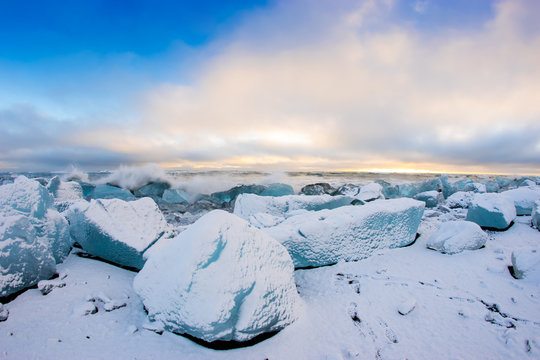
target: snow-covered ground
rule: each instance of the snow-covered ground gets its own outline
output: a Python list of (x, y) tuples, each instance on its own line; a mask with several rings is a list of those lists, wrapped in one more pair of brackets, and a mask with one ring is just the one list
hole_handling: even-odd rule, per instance
[(135, 273), (94, 259), (81, 257), (73, 252), (57, 268), (60, 277), (54, 281), (58, 286), (45, 296), (37, 289), (28, 290), (3, 307), (9, 311), (9, 318), (0, 324), (0, 359), (11, 359), (277, 359), (540, 359), (540, 284), (531, 280), (513, 278), (508, 270), (513, 250), (525, 247), (540, 247), (540, 232), (530, 226), (531, 216), (518, 217), (512, 228), (502, 232), (488, 232), (489, 239), (484, 248), (450, 255), (427, 249), (425, 237), (421, 237), (410, 247), (384, 250), (367, 259), (314, 269), (295, 271), (295, 282), (304, 304), (299, 319), (272, 337), (252, 346), (228, 350), (215, 350), (204, 347), (184, 337), (167, 332), (160, 334), (152, 331), (142, 304), (132, 286)]

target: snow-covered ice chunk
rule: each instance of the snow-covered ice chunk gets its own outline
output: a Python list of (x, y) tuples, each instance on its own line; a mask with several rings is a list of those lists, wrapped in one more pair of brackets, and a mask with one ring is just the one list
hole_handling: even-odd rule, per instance
[(4, 297), (17, 292), (35, 284), (40, 280), (50, 278), (56, 271), (56, 262), (50, 250), (50, 244), (37, 236), (35, 228), (28, 217), (23, 215), (11, 215), (5, 216), (0, 214), (0, 297)]
[(293, 195), (294, 193), (293, 187), (287, 184), (279, 183), (273, 183), (268, 185), (266, 189), (259, 194), (259, 195), (264, 196), (280, 196)]
[(191, 198), (189, 194), (187, 192), (180, 189), (166, 189), (163, 193), (162, 199), (165, 203), (174, 204), (187, 204), (191, 202)]
[(384, 199), (384, 195), (382, 193), (382, 186), (379, 184), (374, 182), (372, 183), (371, 183), (361, 187), (359, 192), (354, 197), (365, 202), (367, 202), (379, 199)]
[(5, 321), (7, 320), (9, 315), (9, 311), (0, 303), (0, 321)]
[(540, 282), (540, 250), (533, 248), (521, 248), (513, 251), (511, 257), (513, 269), (514, 276), (519, 279), (525, 279), (530, 280), (537, 283)]
[(73, 237), (85, 250), (94, 255), (121, 265), (132, 267), (140, 269), (144, 265), (143, 253), (162, 236), (170, 236), (170, 228), (156, 204), (151, 198), (142, 198), (138, 200), (128, 202), (117, 199), (108, 199), (93, 200), (89, 203), (82, 203), (72, 206), (67, 213), (70, 221), (70, 230)]
[(417, 304), (416, 300), (414, 298), (410, 297), (406, 299), (405, 299), (399, 304), (397, 309), (398, 313), (402, 315), (406, 315), (410, 313), (416, 308)]
[(540, 188), (536, 187), (521, 187), (519, 188), (505, 191), (500, 194), (510, 197), (514, 202), (516, 209), (517, 215), (531, 215), (532, 211), (535, 201), (540, 200)]
[(446, 206), (452, 209), (458, 208), (462, 208), (464, 209), (468, 208), (469, 204), (474, 196), (475, 196), (475, 193), (471, 192), (470, 192), (459, 191), (454, 193), (447, 198), (445, 202)]
[(98, 311), (98, 309), (94, 303), (92, 302), (87, 301), (78, 305), (74, 308), (73, 313), (76, 316), (85, 316), (93, 314), (96, 314)]
[(484, 228), (505, 229), (509, 227), (516, 217), (516, 209), (513, 200), (500, 194), (494, 193), (486, 193), (484, 194), (476, 194), (471, 200), (467, 215), (466, 220), (474, 222)]
[(95, 199), (119, 199), (127, 201), (134, 200), (137, 198), (127, 189), (109, 185), (102, 184), (95, 186), (89, 196), (90, 198)]
[(539, 231), (540, 229), (540, 200), (539, 200), (537, 201), (536, 201), (533, 207), (532, 214), (531, 213), (532, 217), (531, 221), (534, 228), (535, 226)]
[(420, 193), (414, 196), (414, 199), (425, 202), (427, 208), (433, 208), (437, 206), (438, 204), (444, 200), (443, 197), (442, 192), (441, 192), (433, 190), (432, 191), (428, 191)]
[(64, 211), (72, 204), (83, 199), (83, 190), (80, 184), (76, 181), (64, 182), (60, 180), (59, 176), (55, 176), (48, 182), (47, 189), (54, 198), (54, 205), (60, 212)]
[(360, 187), (356, 185), (352, 184), (345, 184), (341, 186), (331, 195), (337, 196), (335, 195), (343, 195), (353, 197), (359, 193), (360, 189)]
[(69, 230), (69, 224), (65, 217), (53, 209), (49, 209), (46, 214), (45, 220), (37, 226), (38, 231), (37, 235), (45, 239), (49, 243), (51, 252), (57, 263), (61, 263), (68, 255), (73, 245)]
[(38, 282), (37, 287), (38, 285), (38, 290), (44, 295), (46, 295), (53, 291), (56, 288), (61, 288), (66, 286), (66, 282), (60, 279), (55, 279), (51, 280), (42, 280)]
[(45, 187), (36, 181), (20, 176), (11, 184), (0, 186), (0, 296), (6, 296), (28, 287), (36, 284), (39, 280), (46, 279), (53, 275), (56, 269), (55, 263), (62, 262), (71, 249), (71, 241), (68, 231), (68, 224), (65, 218), (52, 208), (52, 198)]
[(309, 211), (316, 211), (324, 209), (332, 209), (351, 204), (354, 198), (346, 196), (332, 196), (327, 194), (318, 196), (296, 195), (292, 195), (277, 197), (268, 197), (258, 196), (254, 194), (240, 194), (236, 200), (234, 210), (234, 214), (249, 221), (252, 216), (257, 216), (258, 213), (266, 214), (282, 220), (290, 216), (295, 212), (300, 210)]
[(186, 333), (206, 341), (225, 340), (246, 341), (262, 333), (280, 330), (295, 320), (299, 316), (300, 299), (293, 279), (293, 263), (285, 248), (267, 235), (236, 216), (220, 210), (215, 210), (205, 215), (179, 235), (161, 251), (152, 255), (134, 280), (134, 289), (141, 297), (151, 320), (162, 322), (167, 330), (179, 333)]
[(53, 203), (53, 199), (45, 187), (38, 182), (27, 178), (23, 176), (18, 176), (13, 183), (0, 186), (0, 209), (4, 209), (2, 212), (12, 214), (23, 213), (25, 215), (40, 219), (44, 217), (47, 209), (51, 207)]
[(378, 200), (362, 206), (346, 206), (334, 209), (307, 213), (291, 217), (274, 227), (263, 229), (271, 236), (283, 244), (289, 251), (296, 267), (321, 266), (335, 263), (341, 260), (350, 261), (358, 260), (368, 257), (377, 249), (401, 247), (409, 244), (414, 241), (424, 210), (424, 203), (413, 199), (404, 198), (391, 200)]
[(440, 251), (444, 253), (451, 254), (459, 253), (465, 250), (475, 250), (481, 248), (486, 242), (488, 238), (487, 234), (482, 230), (480, 226), (475, 223), (468, 221), (451, 221), (442, 223), (438, 230), (430, 237), (426, 245), (428, 248)]

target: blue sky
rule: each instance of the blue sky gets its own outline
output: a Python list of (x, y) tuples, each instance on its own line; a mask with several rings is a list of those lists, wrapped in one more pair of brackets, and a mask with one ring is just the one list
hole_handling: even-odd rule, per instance
[(355, 0), (325, 1), (303, 0), (233, 1), (0, 1), (0, 168), (26, 170), (62, 170), (73, 164), (89, 170), (153, 162), (169, 167), (192, 168), (230, 168), (283, 170), (343, 170), (400, 169), (469, 172), (540, 173), (540, 102), (535, 94), (540, 93), (540, 5), (534, 0), (419, 1), (405, 0)]

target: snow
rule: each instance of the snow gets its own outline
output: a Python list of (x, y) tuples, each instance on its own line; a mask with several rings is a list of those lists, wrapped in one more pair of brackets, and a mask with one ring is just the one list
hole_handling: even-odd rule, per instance
[(430, 237), (427, 243), (428, 248), (440, 251), (447, 254), (454, 254), (459, 253), (465, 250), (475, 250), (484, 246), (488, 238), (487, 234), (475, 223), (467, 221), (452, 221), (448, 222), (442, 223), (438, 230)]
[(220, 210), (215, 210), (202, 217), (160, 251), (152, 255), (134, 280), (134, 289), (141, 297), (152, 321), (162, 322), (167, 330), (179, 333), (186, 333), (209, 342), (220, 340), (245, 341), (263, 333), (281, 330), (299, 317), (301, 302), (294, 283), (292, 261), (285, 248), (262, 232), (236, 216)]
[(171, 230), (155, 202), (149, 198), (142, 198), (138, 200), (128, 202), (118, 199), (105, 199), (93, 200), (89, 203), (80, 203), (71, 207), (67, 213), (70, 223), (70, 231), (72, 236), (85, 250), (94, 255), (121, 265), (141, 269), (144, 263), (143, 253), (161, 237), (167, 237), (171, 235)]
[(472, 199), (469, 206), (466, 220), (474, 222), (484, 228), (505, 229), (509, 226), (516, 217), (516, 210), (513, 200), (505, 196), (497, 193), (487, 193), (483, 194), (476, 194)]
[(500, 194), (510, 197), (514, 202), (516, 209), (517, 215), (531, 215), (532, 211), (535, 201), (540, 200), (540, 187), (522, 187), (515, 189), (505, 191)]
[(539, 231), (540, 229), (540, 200), (539, 200), (537, 201), (536, 201), (533, 207), (532, 214), (532, 220), (531, 220), (533, 227), (536, 227)]
[[(299, 211), (316, 211), (324, 209), (332, 209), (343, 206), (349, 205), (355, 199), (347, 196), (315, 195), (293, 195), (274, 197), (259, 196), (254, 194), (240, 194), (236, 200), (233, 213), (238, 216), (251, 222), (258, 214), (267, 214), (282, 220), (293, 215)], [(253, 221), (254, 225), (258, 224), (258, 221)]]
[(393, 248), (408, 245), (414, 241), (424, 209), (424, 203), (415, 200), (405, 199), (380, 200), (360, 206), (346, 206), (330, 210), (324, 210), (302, 214), (290, 217), (276, 226), (263, 229), (270, 235), (277, 240), (287, 248), (293, 259), (295, 267), (313, 267), (333, 264), (339, 261), (351, 261), (365, 258), (373, 254), (376, 250), (384, 248)]
[(433, 190), (431, 191), (421, 192), (413, 197), (414, 199), (425, 202), (427, 208), (433, 208), (435, 207), (444, 200), (443, 197), (442, 192), (441, 192)]
[(519, 279), (526, 279), (540, 285), (540, 245), (538, 245), (534, 248), (521, 248), (513, 251), (511, 256), (514, 276)]

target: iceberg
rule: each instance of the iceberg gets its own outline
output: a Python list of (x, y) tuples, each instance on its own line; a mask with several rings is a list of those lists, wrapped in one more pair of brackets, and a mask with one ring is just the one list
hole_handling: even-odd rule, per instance
[(482, 230), (480, 226), (475, 223), (468, 221), (449, 221), (441, 224), (439, 228), (429, 239), (426, 245), (428, 248), (448, 254), (454, 254), (459, 253), (465, 250), (475, 250), (484, 246), (488, 238), (487, 234)]
[(483, 194), (476, 194), (471, 200), (468, 209), (466, 220), (474, 222), (484, 228), (489, 228), (501, 230), (508, 228), (512, 223), (516, 216), (516, 210), (513, 200), (505, 196), (497, 193), (487, 193)]
[(333, 264), (341, 260), (352, 261), (366, 258), (379, 249), (400, 247), (410, 244), (414, 241), (425, 207), (424, 203), (413, 199), (404, 198), (389, 200), (378, 200), (362, 206), (345, 206), (330, 210), (324, 210), (306, 213), (290, 217), (274, 227), (264, 228), (265, 232), (284, 245), (292, 256), (295, 267), (315, 267)]
[(238, 216), (251, 222), (251, 218), (260, 213), (269, 215), (282, 220), (296, 213), (304, 211), (316, 211), (324, 209), (332, 209), (351, 204), (355, 199), (347, 196), (332, 196), (327, 194), (318, 196), (296, 195), (292, 195), (277, 197), (265, 197), (252, 194), (241, 194), (236, 200), (233, 213)]
[(68, 210), (67, 215), (70, 222), (70, 232), (74, 239), (81, 245), (83, 249), (91, 254), (120, 265), (140, 269), (144, 264), (143, 253), (158, 240), (163, 237), (171, 236), (171, 230), (155, 202), (150, 198), (142, 198), (138, 200), (128, 202), (118, 199), (106, 199), (92, 200), (88, 203), (75, 204)]
[(540, 200), (540, 188), (536, 187), (521, 187), (514, 189), (505, 191), (500, 194), (510, 197), (514, 202), (516, 210), (518, 216), (523, 215), (531, 215), (532, 211), (535, 201)]
[(152, 255), (134, 279), (134, 288), (142, 300), (151, 320), (163, 323), (166, 330), (195, 337), (208, 342), (219, 340), (247, 341), (263, 333), (278, 331), (298, 318), (301, 301), (296, 289), (291, 258), (283, 246), (267, 235), (236, 216), (221, 210), (215, 210), (205, 215), (189, 227), (161, 250)]

